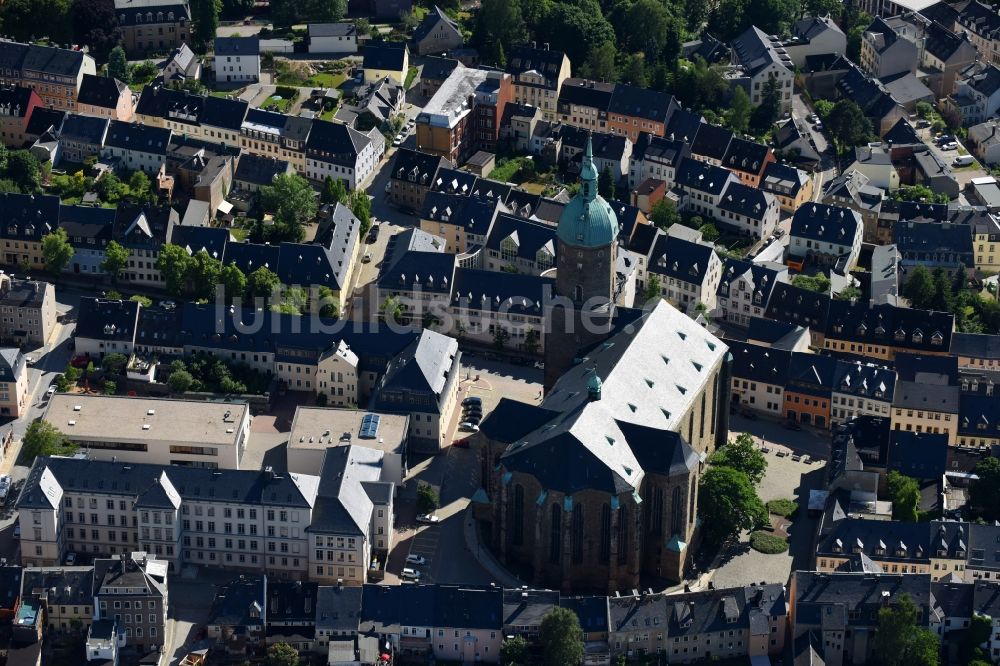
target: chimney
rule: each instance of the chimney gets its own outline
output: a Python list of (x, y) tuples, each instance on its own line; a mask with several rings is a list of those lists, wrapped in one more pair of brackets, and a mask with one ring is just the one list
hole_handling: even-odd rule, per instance
[(544, 50), (546, 51), (550, 50), (550, 43), (544, 43)]
[(537, 47), (537, 43), (536, 41), (532, 41), (531, 44), (532, 49), (536, 49)]

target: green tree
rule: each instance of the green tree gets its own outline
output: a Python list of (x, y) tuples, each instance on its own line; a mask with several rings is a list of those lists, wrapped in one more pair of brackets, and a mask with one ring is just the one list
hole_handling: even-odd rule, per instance
[(349, 207), (354, 215), (360, 222), (360, 232), (361, 237), (366, 236), (371, 227), (371, 200), (364, 190), (354, 190), (349, 197)]
[(42, 165), (36, 157), (28, 150), (17, 150), (9, 153), (6, 168), (5, 175), (16, 183), (22, 193), (36, 193), (41, 187), (43, 176)]
[(418, 484), (416, 501), (417, 511), (421, 514), (433, 514), (439, 506), (440, 502), (438, 494), (433, 487), (429, 484), (422, 482)]
[(743, 530), (753, 530), (767, 522), (768, 516), (766, 508), (758, 496), (753, 484), (744, 472), (729, 466), (711, 466), (702, 476), (700, 483), (698, 508), (705, 530), (705, 539), (710, 545), (719, 546), (729, 539), (737, 537)]
[(609, 165), (605, 165), (599, 176), (598, 183), (598, 189), (600, 196), (606, 199), (614, 199), (615, 183), (614, 175), (612, 172)]
[(286, 642), (279, 642), (270, 646), (267, 651), (267, 657), (266, 662), (267, 666), (299, 666), (300, 662), (299, 654), (297, 650)]
[(537, 330), (530, 328), (526, 331), (523, 346), (523, 347), (526, 352), (533, 355), (537, 353), (540, 345), (540, 336)]
[(974, 481), (970, 489), (970, 503), (977, 508), (983, 518), (993, 521), (1000, 517), (1000, 459), (992, 457), (986, 457), (975, 466), (975, 473), (978, 479)]
[(905, 592), (890, 605), (879, 609), (877, 630), (874, 639), (874, 649), (880, 663), (886, 666), (937, 666), (940, 660), (938, 636), (924, 627), (923, 612)]
[(117, 392), (117, 383), (112, 380), (106, 379), (103, 381), (102, 390), (103, 394), (108, 395), (115, 395)]
[(168, 385), (173, 393), (181, 394), (189, 390), (194, 381), (193, 376), (186, 370), (181, 369), (172, 371), (168, 379)]
[(647, 281), (643, 295), (643, 303), (647, 303), (654, 300), (658, 301), (662, 297), (661, 288), (661, 281), (659, 275), (651, 273), (647, 273)]
[(321, 195), (321, 202), (325, 204), (340, 203), (346, 203), (348, 195), (347, 190), (342, 180), (327, 176), (324, 181), (324, 185)]
[(74, 249), (69, 242), (66, 230), (60, 227), (42, 237), (42, 252), (46, 269), (55, 274), (60, 273), (70, 262), (74, 254)]
[(155, 196), (152, 192), (150, 179), (142, 170), (136, 170), (131, 175), (128, 182), (130, 194), (132, 198), (141, 203), (145, 202), (152, 203), (155, 201)]
[(274, 222), (290, 229), (301, 229), (301, 225), (311, 220), (315, 217), (318, 207), (314, 191), (308, 181), (298, 174), (283, 174), (276, 177), (272, 185), (264, 187), (261, 192), (261, 201), (264, 208), (274, 213)]
[(647, 66), (643, 54), (637, 53), (629, 55), (623, 55), (623, 64), (621, 68), (621, 74), (619, 78), (622, 82), (630, 84), (638, 87), (645, 88), (649, 86), (649, 78), (647, 72)]
[(988, 662), (987, 656), (980, 646), (989, 641), (992, 631), (991, 617), (974, 613), (970, 621), (970, 625), (963, 633), (959, 647), (960, 653), (960, 662), (970, 666), (979, 660)]
[(902, 292), (905, 297), (910, 301), (912, 306), (917, 309), (928, 309), (933, 301), (935, 290), (934, 280), (929, 270), (924, 265), (917, 265), (911, 272), (903, 287)]
[(152, 306), (153, 302), (151, 298), (147, 296), (139, 294), (134, 294), (127, 300), (139, 303), (142, 307), (147, 308)]
[(528, 644), (524, 637), (517, 635), (507, 637), (501, 644), (500, 659), (501, 666), (522, 666), (528, 663)]
[(719, 239), (721, 235), (717, 227), (714, 223), (706, 223), (698, 228), (702, 235), (702, 239), (708, 242), (712, 242), (713, 243)]
[(931, 309), (943, 312), (951, 312), (954, 307), (954, 295), (952, 289), (952, 282), (943, 268), (939, 267), (934, 270), (932, 274), (934, 285), (934, 296), (931, 303)]
[(523, 41), (527, 35), (525, 24), (522, 14), (522, 0), (483, 0), (477, 13), (472, 39), (472, 43), (480, 48), (484, 54), (493, 54), (493, 60), (484, 60), (488, 64), (502, 65), (497, 56), (502, 57), (504, 53), (513, 44)]
[(124, 49), (120, 45), (113, 48), (110, 53), (107, 68), (108, 77), (116, 79), (124, 83), (131, 83), (131, 74), (128, 68), (127, 59)]
[(194, 26), (194, 37), (201, 44), (207, 44), (214, 41), (218, 26), (218, 21), (222, 6), (222, 0), (191, 0), (191, 9)]
[(276, 274), (267, 267), (260, 267), (252, 272), (248, 277), (247, 282), (247, 288), (248, 296), (252, 298), (270, 298), (280, 285), (280, 280)]
[(32, 460), (38, 456), (64, 455), (74, 452), (77, 447), (67, 440), (63, 434), (53, 425), (45, 420), (39, 419), (29, 425), (22, 439), (22, 454), (28, 460)]
[(547, 666), (563, 666), (582, 663), (584, 653), (583, 633), (576, 613), (570, 609), (561, 607), (555, 607), (544, 616), (540, 624), (539, 633), (539, 641), (542, 646), (542, 665)]
[(330, 287), (324, 286), (320, 286), (317, 292), (318, 302), (314, 305), (318, 306), (319, 314), (324, 317), (333, 318), (339, 317), (341, 311), (339, 299)]
[(493, 346), (499, 351), (503, 351), (506, 347), (510, 338), (510, 334), (504, 326), (496, 325), (493, 340)]
[(70, 12), (71, 0), (8, 0), (2, 6), (2, 19), (5, 36), (11, 37), (22, 42), (30, 42), (44, 35), (49, 37), (54, 43), (65, 44), (72, 40), (73, 28)]
[(355, 30), (358, 35), (363, 36), (371, 34), (371, 25), (368, 19), (364, 18), (359, 18), (355, 20)]
[(676, 209), (676, 206), (670, 201), (666, 199), (662, 199), (651, 206), (650, 218), (654, 225), (663, 230), (666, 230), (674, 224), (680, 222), (680, 216)]
[(803, 0), (803, 9), (812, 16), (824, 16), (828, 15), (835, 19), (839, 17), (843, 9), (843, 4), (842, 0)]
[(831, 101), (823, 99), (819, 99), (814, 102), (814, 110), (816, 114), (821, 120), (825, 121), (829, 116), (835, 104)]
[(219, 272), (219, 283), (223, 285), (227, 300), (231, 301), (235, 298), (243, 296), (247, 289), (247, 278), (240, 268), (234, 264), (225, 264)]
[(617, 80), (617, 68), (616, 64), (617, 52), (615, 45), (612, 41), (607, 41), (593, 48), (588, 56), (587, 61), (583, 64), (581, 75), (589, 79), (612, 82)]
[(192, 259), (185, 249), (177, 245), (168, 243), (162, 246), (156, 263), (157, 268), (163, 277), (166, 284), (167, 291), (175, 296), (181, 296), (186, 290)]
[(113, 281), (117, 281), (125, 267), (127, 266), (129, 253), (127, 249), (116, 241), (111, 239), (105, 249), (105, 258), (100, 265), (101, 269), (111, 276)]
[(920, 497), (919, 485), (917, 481), (896, 471), (891, 471), (887, 477), (887, 489), (889, 497), (893, 505), (893, 519), (908, 522), (916, 522), (918, 518), (918, 505)]
[(186, 291), (196, 298), (206, 298), (211, 299), (214, 295), (215, 286), (219, 283), (222, 267), (221, 262), (210, 255), (203, 248), (192, 256), (187, 264)]
[(748, 131), (751, 116), (753, 112), (752, 104), (748, 95), (744, 89), (740, 86), (735, 86), (729, 108), (726, 114), (727, 123), (731, 129), (738, 133), (744, 134)]
[(776, 78), (769, 78), (764, 85), (761, 98), (761, 104), (754, 109), (751, 118), (751, 125), (756, 132), (765, 133), (780, 117), (782, 106), (782, 90), (779, 86)]
[(873, 132), (871, 123), (861, 110), (857, 103), (850, 99), (841, 99), (835, 103), (825, 122), (829, 134), (838, 145), (841, 152), (845, 152), (856, 146), (866, 144), (872, 136)]
[(128, 357), (120, 353), (109, 353), (101, 361), (101, 367), (104, 372), (113, 375), (122, 375), (125, 371), (128, 361)]
[(758, 486), (763, 479), (767, 469), (767, 460), (763, 453), (755, 446), (752, 435), (744, 432), (738, 435), (736, 439), (727, 443), (712, 456), (711, 461), (712, 465), (729, 467), (743, 472), (754, 486)]
[(686, 0), (683, 4), (684, 8), (684, 14), (687, 21), (687, 26), (690, 32), (695, 33), (700, 32), (709, 14), (711, 4), (706, 0)]
[(829, 278), (822, 273), (818, 273), (812, 276), (801, 274), (794, 276), (791, 283), (793, 286), (815, 292), (830, 295), (831, 283)]

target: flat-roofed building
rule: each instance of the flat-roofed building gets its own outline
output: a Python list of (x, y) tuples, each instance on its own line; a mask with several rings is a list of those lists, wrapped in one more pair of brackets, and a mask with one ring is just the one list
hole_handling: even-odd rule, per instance
[(287, 465), (289, 473), (313, 473), (321, 467), (328, 447), (352, 445), (383, 451), (384, 455), (382, 462), (382, 478), (400, 485), (407, 472), (406, 461), (409, 415), (372, 413), (363, 410), (308, 407), (300, 407), (296, 409), (292, 422), (287, 449)]
[(242, 456), (245, 450), (250, 426), (250, 412), (248, 403), (227, 403), (115, 396), (55, 394), (42, 417), (95, 460), (101, 460), (228, 469), (239, 469)]

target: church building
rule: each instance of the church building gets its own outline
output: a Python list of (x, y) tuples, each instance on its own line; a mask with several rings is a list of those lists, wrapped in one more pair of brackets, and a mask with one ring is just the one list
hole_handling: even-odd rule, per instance
[(697, 485), (706, 458), (726, 439), (728, 428), (729, 353), (725, 344), (664, 300), (643, 311), (615, 307), (618, 221), (612, 209), (597, 193), (597, 173), (588, 141), (582, 169), (580, 192), (565, 209), (558, 226), (556, 294), (574, 304), (566, 313), (552, 312), (546, 355), (546, 395), (540, 406), (504, 399), (483, 423), (479, 434), (483, 487), (479, 497), (484, 539), (500, 559), (531, 583), (568, 591), (627, 591), (640, 586), (640, 577), (680, 581), (697, 534)]

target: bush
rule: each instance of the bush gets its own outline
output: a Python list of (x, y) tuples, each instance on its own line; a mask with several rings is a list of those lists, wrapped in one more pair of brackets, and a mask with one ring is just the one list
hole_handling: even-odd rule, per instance
[(770, 513), (781, 516), (785, 518), (792, 518), (799, 508), (797, 503), (793, 500), (789, 499), (777, 499), (769, 501), (766, 505), (769, 512)]
[(784, 552), (788, 550), (788, 542), (784, 539), (763, 531), (756, 531), (751, 534), (750, 541), (751, 548), (765, 554), (776, 554)]

